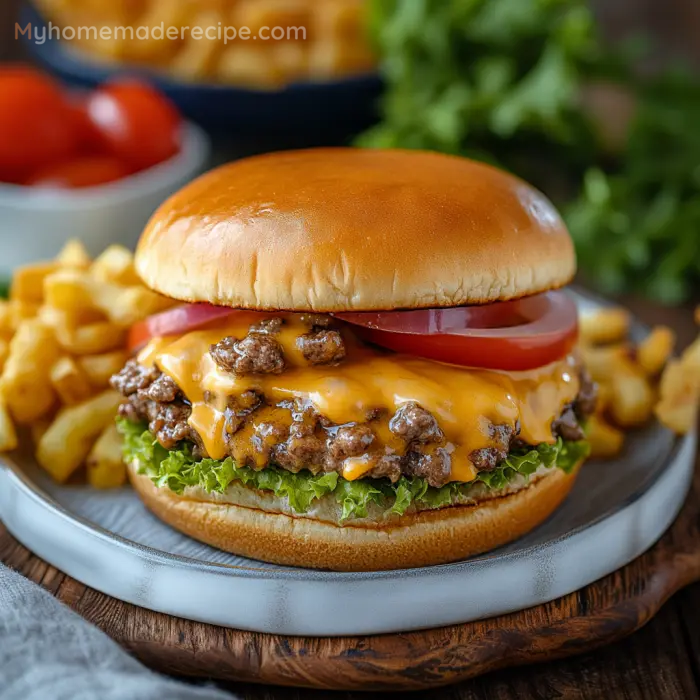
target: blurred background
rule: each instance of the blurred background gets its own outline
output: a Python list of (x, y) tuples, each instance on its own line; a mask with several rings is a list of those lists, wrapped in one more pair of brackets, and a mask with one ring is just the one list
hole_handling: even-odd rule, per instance
[(697, 299), (700, 280), (700, 49), (700, 2), (691, 0), (331, 0), (1, 0), (0, 17), (0, 279), (19, 263), (57, 253), (67, 238), (78, 235), (95, 254), (110, 242), (134, 243), (145, 220), (162, 199), (206, 167), (249, 154), (284, 148), (329, 145), (420, 148), (470, 156), (498, 164), (541, 187), (561, 209), (577, 244), (582, 281), (610, 295), (636, 294), (673, 306)]

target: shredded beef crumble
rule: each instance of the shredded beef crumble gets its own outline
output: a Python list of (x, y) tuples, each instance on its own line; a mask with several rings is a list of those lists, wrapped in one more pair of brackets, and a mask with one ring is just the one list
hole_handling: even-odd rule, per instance
[(283, 324), (283, 319), (276, 317), (275, 318), (265, 319), (257, 323), (250, 326), (250, 332), (273, 334), (279, 333)]
[(189, 440), (199, 447), (200, 441), (199, 436), (190, 427), (187, 421), (191, 412), (191, 407), (186, 402), (174, 382), (155, 367), (147, 368), (140, 365), (134, 360), (129, 360), (124, 368), (111, 378), (111, 386), (129, 399), (119, 407), (119, 415), (133, 421), (147, 420), (149, 429), (156, 437), (160, 444), (167, 449), (173, 449), (182, 440)]
[(331, 317), (326, 315), (309, 313), (300, 315), (300, 321), (313, 329), (329, 328), (333, 321)]
[(147, 388), (143, 390), (145, 396), (149, 399), (156, 402), (163, 403), (171, 402), (175, 401), (179, 393), (179, 389), (173, 380), (166, 375), (162, 374)]
[(441, 440), (443, 435), (434, 416), (414, 402), (408, 402), (400, 407), (390, 421), (389, 426), (392, 433), (407, 442), (416, 442), (427, 443)]
[(299, 336), (296, 341), (297, 347), (301, 352), (306, 361), (313, 365), (325, 365), (338, 363), (345, 358), (346, 352), (344, 342), (340, 333), (336, 330), (322, 329), (324, 330), (318, 330)]
[(284, 357), (281, 345), (272, 337), (266, 333), (256, 332), (251, 332), (241, 340), (228, 336), (210, 347), (210, 353), (218, 367), (225, 371), (240, 375), (251, 374), (281, 373), (284, 369)]
[[(253, 390), (248, 390), (236, 397), (229, 397), (226, 408), (224, 409), (225, 421), (225, 438), (227, 442), (243, 425), (248, 417), (263, 403), (264, 397), (259, 393)], [(211, 397), (204, 397), (207, 399), (211, 400)]]
[(573, 403), (573, 410), (577, 418), (582, 419), (594, 413), (596, 407), (598, 388), (586, 368), (582, 368), (580, 372), (580, 386), (578, 395)]
[(374, 440), (374, 433), (370, 425), (366, 424), (351, 424), (339, 428), (330, 442), (329, 451), (330, 457), (334, 460), (342, 460), (349, 457), (357, 457), (366, 453)]
[(449, 481), (451, 470), (451, 456), (445, 448), (440, 447), (431, 453), (422, 453), (416, 450), (409, 452), (406, 461), (406, 472), (407, 476), (421, 477), (427, 480), (430, 486), (436, 487), (440, 487), (444, 485)]
[(506, 424), (491, 424), (489, 427), (490, 437), (495, 441), (496, 445), (492, 447), (478, 449), (470, 452), (470, 460), (478, 471), (489, 471), (495, 469), (497, 465), (505, 460), (519, 431), (519, 425), (515, 430), (510, 426)]
[(111, 386), (122, 395), (127, 397), (136, 393), (140, 390), (147, 389), (161, 374), (157, 368), (140, 365), (136, 360), (132, 359), (127, 361), (125, 367), (117, 374), (112, 377), (111, 382)]

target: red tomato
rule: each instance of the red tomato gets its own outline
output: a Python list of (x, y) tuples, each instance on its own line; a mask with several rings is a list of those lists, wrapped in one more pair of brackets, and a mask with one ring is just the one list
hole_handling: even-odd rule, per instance
[(134, 170), (145, 169), (170, 158), (178, 152), (181, 120), (177, 110), (166, 97), (147, 84), (132, 80), (109, 83), (103, 86), (90, 95), (87, 102), (87, 110), (90, 119), (100, 133), (105, 143), (112, 154), (130, 164)]
[(128, 344), (130, 350), (134, 351), (146, 345), (151, 338), (182, 334), (188, 331), (194, 330), (214, 321), (222, 319), (239, 311), (227, 307), (217, 306), (206, 303), (197, 303), (195, 304), (184, 304), (152, 316), (132, 326), (129, 333)]
[(516, 371), (538, 368), (563, 357), (571, 350), (577, 339), (577, 311), (573, 300), (563, 291), (537, 295), (519, 300), (480, 306), (407, 311), (333, 314), (338, 318), (354, 325), (358, 335), (368, 341), (395, 351), (460, 365), (484, 368)]
[(82, 154), (100, 154), (108, 150), (101, 134), (91, 120), (88, 114), (86, 100), (82, 98), (75, 98), (70, 103), (70, 108), (77, 134), (79, 148)]
[(124, 178), (130, 174), (129, 168), (120, 161), (110, 156), (84, 156), (39, 170), (25, 184), (33, 186), (56, 189), (69, 189), (89, 187), (108, 183)]
[(40, 167), (66, 159), (75, 153), (77, 144), (76, 129), (67, 103), (56, 84), (48, 77), (30, 68), (22, 66), (11, 66), (0, 69), (0, 179), (18, 182)]
[[(559, 291), (537, 295), (519, 300), (480, 306), (386, 312), (346, 313), (333, 314), (340, 320), (352, 324), (357, 335), (366, 340), (394, 351), (465, 366), (516, 371), (540, 367), (565, 356), (575, 344), (578, 330), (576, 305), (566, 293)], [(203, 303), (182, 305), (151, 317), (131, 328), (128, 347), (133, 350), (143, 347), (151, 338), (184, 333), (238, 312), (233, 309)]]

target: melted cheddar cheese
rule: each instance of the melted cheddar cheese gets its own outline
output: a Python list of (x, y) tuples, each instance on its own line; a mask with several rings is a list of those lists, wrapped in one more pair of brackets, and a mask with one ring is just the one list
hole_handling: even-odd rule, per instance
[[(372, 421), (374, 433), (373, 454), (404, 453), (407, 444), (389, 430), (389, 419), (401, 405), (413, 400), (435, 416), (446, 438), (443, 446), (451, 456), (451, 480), (465, 482), (475, 479), (476, 470), (468, 456), (475, 450), (494, 446), (490, 425), (520, 426), (520, 439), (531, 445), (554, 442), (550, 424), (578, 394), (579, 382), (575, 357), (571, 356), (534, 371), (513, 373), (471, 369), (384, 351), (361, 343), (346, 329), (342, 329), (347, 351), (346, 359), (334, 366), (310, 366), (296, 346), (296, 338), (309, 330), (291, 313), (275, 337), (284, 350), (286, 367), (282, 374), (235, 375), (218, 368), (209, 353), (210, 346), (229, 335), (241, 340), (262, 315), (241, 312), (219, 325), (177, 337), (155, 338), (137, 357), (142, 365), (155, 365), (175, 381), (193, 407), (188, 423), (201, 436), (204, 447), (212, 458), (222, 459), (230, 452), (239, 463), (250, 463), (259, 468), (265, 467), (262, 445), (269, 438), (260, 431), (264, 422), (291, 423), (291, 412), (278, 404), (297, 398), (337, 425), (368, 421), (368, 415), (380, 410), (385, 419)], [(224, 436), (225, 408), (230, 397), (240, 396), (249, 389), (263, 394), (267, 402), (225, 443)], [(350, 480), (362, 477), (374, 464), (371, 454), (345, 460), (342, 475)]]

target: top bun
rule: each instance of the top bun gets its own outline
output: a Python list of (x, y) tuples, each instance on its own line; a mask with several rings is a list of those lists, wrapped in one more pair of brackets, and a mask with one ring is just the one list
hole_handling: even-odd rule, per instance
[(512, 299), (564, 286), (575, 273), (575, 254), (566, 227), (548, 199), (520, 179), (484, 164), (452, 156), (415, 151), (338, 148), (275, 153), (231, 163), (203, 175), (166, 201), (153, 216), (142, 235), (136, 253), (136, 268), (148, 287), (179, 300), (253, 309), (331, 312), (349, 310), (359, 311), (459, 306)]

